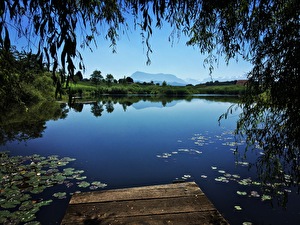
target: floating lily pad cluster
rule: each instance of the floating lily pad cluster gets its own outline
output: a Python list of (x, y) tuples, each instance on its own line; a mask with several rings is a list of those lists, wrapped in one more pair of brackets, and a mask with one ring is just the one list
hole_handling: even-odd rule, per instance
[(193, 149), (182, 148), (178, 149), (177, 151), (175, 151), (168, 153), (164, 153), (160, 155), (156, 155), (157, 158), (167, 159), (171, 157), (180, 153), (195, 154), (200, 154), (203, 152)]
[(194, 134), (194, 136), (190, 139), (195, 142), (193, 143), (198, 146), (202, 146), (214, 143), (214, 141), (212, 141), (210, 136), (205, 135), (205, 136), (201, 134)]
[(85, 188), (90, 187), (92, 190), (103, 187), (107, 185), (100, 182), (94, 182), (91, 184), (82, 180), (87, 178), (81, 174), (85, 171), (81, 170), (76, 170), (73, 168), (65, 168), (68, 163), (75, 160), (75, 159), (67, 157), (60, 158), (56, 155), (45, 157), (36, 154), (29, 156), (9, 156), (9, 152), (0, 152), (0, 224), (23, 224), (30, 225), (39, 224), (39, 221), (34, 221), (36, 217), (35, 215), (42, 206), (48, 205), (55, 199), (62, 199), (67, 197), (67, 192), (58, 192), (53, 194), (54, 199), (44, 199), (41, 197), (43, 192), (46, 188), (50, 188), (56, 185), (64, 185), (65, 188), (71, 187), (75, 184), (79, 188)]
[(259, 198), (263, 201), (272, 200), (272, 197), (270, 193), (275, 189), (279, 189), (279, 187), (283, 187), (283, 191), (278, 191), (274, 194), (279, 195), (284, 195), (284, 193), (288, 193), (292, 191), (290, 190), (285, 188), (284, 184), (276, 183), (272, 184), (268, 183), (269, 184), (263, 184), (260, 182), (251, 179), (250, 177), (246, 178), (241, 178), (239, 175), (227, 173), (227, 172), (223, 170), (220, 170), (215, 166), (210, 167), (214, 170), (219, 171), (217, 172), (221, 175), (217, 177), (216, 176), (215, 181), (220, 182), (227, 183), (232, 182), (236, 182), (240, 185), (249, 187), (254, 186), (260, 187), (261, 189), (262, 194), (259, 194), (258, 191), (252, 190), (250, 192), (242, 191), (238, 190), (236, 193), (241, 196), (246, 196), (250, 197)]
[[(212, 166), (211, 168), (216, 171), (220, 174), (213, 179), (216, 181), (222, 183), (228, 183), (233, 182), (237, 183), (242, 186), (247, 186), (247, 191), (243, 190), (237, 190), (237, 195), (249, 197), (254, 198), (259, 198), (263, 201), (270, 201), (275, 195), (278, 199), (279, 196), (283, 196), (287, 193), (291, 192), (291, 190), (287, 189), (284, 183), (262, 183), (257, 181), (250, 178), (241, 178), (240, 175), (235, 174), (231, 174), (222, 169), (218, 169), (217, 166)], [(197, 147), (203, 147), (203, 151), (206, 151), (210, 145), (220, 141), (221, 146), (226, 146), (231, 151), (236, 154), (239, 146), (245, 146), (245, 140), (236, 140), (234, 137), (234, 132), (231, 130), (224, 130), (221, 134), (215, 135), (209, 133), (208, 131), (203, 133), (195, 134), (191, 139)], [(234, 163), (238, 166), (244, 167), (248, 167), (252, 164), (248, 162), (242, 157), (241, 159), (236, 159), (238, 160)], [(254, 143), (254, 148), (258, 154), (262, 155), (264, 154), (261, 147), (258, 143)], [(242, 207), (236, 205), (235, 210), (238, 211), (242, 210)], [(285, 180), (288, 181), (289, 180), (289, 176), (285, 174)], [(203, 179), (207, 179), (206, 175), (202, 174), (201, 177)], [(170, 155), (166, 155), (166, 158), (171, 156)], [(258, 189), (259, 191), (253, 189)]]

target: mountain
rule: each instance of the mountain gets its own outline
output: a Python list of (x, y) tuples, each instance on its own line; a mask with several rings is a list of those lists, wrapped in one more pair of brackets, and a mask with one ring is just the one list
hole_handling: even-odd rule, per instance
[[(153, 81), (156, 85), (156, 83), (162, 84), (165, 80), (168, 85), (179, 86), (184, 86), (191, 83), (191, 79), (188, 81), (183, 80), (172, 74), (166, 74), (162, 73), (154, 74), (137, 71), (130, 76), (134, 81), (135, 82), (141, 82), (141, 83), (145, 82), (149, 82)], [(193, 80), (193, 83), (198, 83), (200, 82), (195, 82), (195, 80)]]
[(188, 78), (184, 80), (187, 82), (185, 83), (195, 85), (200, 83), (200, 81), (195, 79)]

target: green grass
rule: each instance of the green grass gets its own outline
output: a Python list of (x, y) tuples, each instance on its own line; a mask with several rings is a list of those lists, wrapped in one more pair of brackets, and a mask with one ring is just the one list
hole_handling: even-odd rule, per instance
[(242, 95), (245, 91), (245, 87), (238, 85), (224, 85), (208, 86), (204, 85), (190, 86), (166, 86), (135, 84), (112, 84), (108, 85), (106, 84), (95, 85), (89, 82), (79, 82), (76, 84), (71, 84), (70, 89), (73, 96), (80, 96), (86, 98), (91, 98), (103, 95), (135, 95), (133, 94), (142, 95), (147, 95), (170, 96), (188, 96), (194, 94), (217, 94), (238, 95)]
[(200, 85), (195, 87), (197, 94), (227, 94), (236, 95), (240, 95), (244, 94), (245, 90), (245, 87), (241, 85), (222, 85), (210, 86)]

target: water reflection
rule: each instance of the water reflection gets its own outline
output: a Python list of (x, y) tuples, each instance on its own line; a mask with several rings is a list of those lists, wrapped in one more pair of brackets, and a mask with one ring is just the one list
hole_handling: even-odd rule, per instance
[[(286, 202), (289, 195), (289, 202), (298, 201), (294, 191), (290, 194), (287, 187), (277, 182), (276, 175), (271, 170), (270, 177), (275, 178), (273, 182), (267, 183), (259, 182), (260, 167), (266, 173), (270, 172), (263, 165), (255, 164), (255, 160), (264, 159), (263, 150), (259, 149), (245, 158), (243, 154), (234, 156), (235, 147), (239, 147), (239, 154), (246, 143), (234, 138), (233, 131), (237, 117), (221, 122), (221, 127), (218, 126), (217, 119), (232, 103), (237, 102), (237, 98), (214, 96), (198, 96), (194, 98), (162, 98), (148, 96), (136, 97), (106, 96), (100, 99), (87, 101), (78, 99), (71, 104), (42, 104), (23, 111), (16, 108), (11, 113), (1, 113), (1, 137), (5, 145), (6, 141), (37, 139), (28, 141), (28, 148), (20, 145), (11, 145), (16, 154), (41, 153), (45, 155), (52, 154), (74, 157), (81, 169), (87, 171), (87, 176), (92, 178), (89, 182), (98, 179), (108, 184), (108, 188), (118, 188), (170, 182), (175, 179), (192, 179), (196, 181), (218, 208), (234, 224), (242, 224), (245, 218), (250, 218), (255, 224), (270, 223), (276, 221), (280, 216), (274, 217), (275, 212), (266, 211), (268, 203), (275, 202), (277, 197), (282, 202)], [(258, 170), (254, 167), (248, 170), (250, 165), (259, 165)], [(289, 204), (293, 209), (299, 202)], [(276, 162), (268, 160), (266, 163), (274, 164)], [(295, 213), (291, 218), (300, 218)], [(270, 213), (264, 218), (265, 211)]]
[[(266, 150), (266, 152), (262, 151), (255, 162), (249, 165), (249, 167), (255, 166), (262, 186), (262, 190), (272, 193), (272, 195), (279, 199), (279, 204), (285, 207), (286, 201), (286, 187), (291, 186), (295, 186), (300, 187), (300, 176), (299, 155), (295, 154), (298, 152), (295, 148), (294, 154), (284, 155), (277, 151), (278, 154), (273, 155), (274, 151), (272, 151), (271, 157)], [(126, 111), (128, 107), (132, 107), (135, 109), (145, 109), (149, 107), (155, 107), (160, 108), (169, 107), (173, 107), (177, 104), (179, 99), (181, 100), (190, 101), (195, 98), (207, 100), (208, 101), (236, 103), (238, 98), (230, 96), (209, 96), (195, 96), (187, 98), (172, 98), (168, 97), (160, 98), (156, 96), (145, 96), (141, 98), (140, 96), (131, 96), (127, 97), (117, 96), (105, 96), (100, 100), (90, 103), (92, 104), (91, 111), (95, 117), (101, 117), (104, 111), (108, 113), (114, 112), (114, 105), (118, 104), (122, 105), (123, 110)], [(272, 143), (262, 142), (259, 144), (252, 140), (250, 140), (254, 149), (264, 150), (265, 149), (272, 148)], [(242, 157), (243, 161), (248, 155), (244, 153), (245, 146), (239, 147), (238, 144), (235, 151), (240, 158), (236, 157), (238, 162)], [(77, 102), (70, 106), (78, 111), (79, 107), (82, 111), (83, 103)], [(276, 130), (276, 137), (280, 137), (280, 131), (276, 128), (272, 128), (272, 130)], [(236, 136), (236, 143), (241, 137)], [(242, 134), (242, 139), (246, 138)], [(261, 145), (267, 145), (267, 148)], [(290, 162), (294, 162), (293, 166)], [(273, 139), (278, 141), (278, 139)]]
[(175, 97), (143, 96), (139, 96), (133, 95), (131, 96), (102, 96), (101, 99), (91, 100), (87, 100), (77, 99), (74, 101), (68, 103), (68, 106), (76, 112), (82, 112), (84, 105), (91, 105), (91, 113), (96, 117), (102, 116), (104, 109), (108, 113), (112, 113), (114, 110), (114, 105), (120, 104), (125, 112), (127, 111), (128, 107), (132, 107), (136, 109), (142, 109), (150, 107), (156, 107), (160, 108), (167, 107), (172, 107), (177, 104), (176, 100), (184, 100), (188, 102), (194, 99), (203, 99), (208, 101), (237, 103), (239, 99), (235, 96), (213, 95), (205, 95), (189, 96), (185, 98), (183, 97)]
[(102, 116), (102, 112), (104, 111), (103, 104), (100, 102), (96, 102), (92, 104), (91, 109), (92, 114), (96, 117), (98, 117)]
[(9, 108), (1, 109), (0, 116), (0, 145), (4, 145), (8, 142), (17, 141), (27, 141), (31, 139), (40, 138), (46, 128), (46, 122), (50, 120), (54, 120), (63, 119), (67, 117), (68, 111), (65, 104), (61, 104), (54, 102), (39, 102), (41, 103), (28, 107), (12, 106)]

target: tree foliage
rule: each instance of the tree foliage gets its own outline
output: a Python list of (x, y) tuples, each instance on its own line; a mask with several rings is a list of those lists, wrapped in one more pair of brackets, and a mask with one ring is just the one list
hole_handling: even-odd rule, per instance
[(114, 78), (112, 74), (107, 74), (106, 77), (106, 79), (105, 79), (108, 85), (109, 84), (110, 84), (114, 82)]
[(93, 71), (93, 72), (90, 77), (91, 77), (91, 82), (97, 85), (103, 80), (103, 75), (102, 77), (101, 71), (97, 70)]
[(42, 68), (39, 64), (37, 60), (37, 55), (30, 53), (20, 52), (12, 48), (11, 51), (5, 51), (0, 49), (0, 81), (1, 85), (0, 90), (0, 104), (1, 108), (8, 110), (10, 105), (18, 104), (22, 103), (22, 105), (29, 105), (37, 102), (41, 100), (53, 100), (54, 98), (53, 94), (54, 90), (52, 84), (51, 75)]
[[(219, 56), (223, 55), (226, 60), (242, 58), (249, 61), (253, 64), (253, 68), (249, 74), (248, 91), (243, 106), (243, 112), (238, 124), (238, 129), (246, 131), (249, 140), (258, 141), (265, 149), (270, 162), (280, 154), (293, 164), (286, 167), (294, 168), (299, 181), (299, 140), (300, 133), (299, 128), (300, 120), (299, 100), (300, 36), (300, 5), (297, 0), (229, 0), (225, 1), (211, 0), (142, 0), (79, 0), (75, 1), (3, 0), (0, 5), (0, 40), (1, 48), (8, 50), (11, 45), (11, 34), (13, 29), (21, 36), (25, 36), (30, 43), (36, 37), (38, 41), (35, 46), (39, 61), (46, 60), (48, 67), (52, 66), (53, 78), (56, 83), (55, 71), (60, 66), (73, 77), (75, 68), (74, 58), (79, 57), (79, 69), (83, 68), (82, 60), (78, 46), (92, 48), (91, 44), (96, 42), (97, 35), (103, 35), (109, 40), (114, 51), (120, 33), (127, 28), (127, 19), (132, 17), (136, 28), (141, 30), (142, 40), (146, 45), (148, 58), (152, 50), (149, 41), (154, 26), (161, 28), (164, 22), (170, 24), (174, 29), (171, 35), (174, 39), (178, 35), (185, 35), (190, 39), (186, 44), (198, 47), (199, 52), (209, 54), (205, 61), (212, 69)], [(77, 33), (81, 35), (82, 43), (78, 43)], [(277, 170), (284, 166), (281, 162)]]

